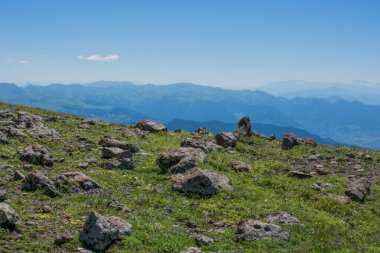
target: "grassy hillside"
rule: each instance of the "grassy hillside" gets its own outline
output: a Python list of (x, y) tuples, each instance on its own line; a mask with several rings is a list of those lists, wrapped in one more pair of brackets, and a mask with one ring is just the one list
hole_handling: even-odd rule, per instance
[[(46, 126), (53, 128), (60, 133), (61, 139), (53, 141), (29, 135), (21, 138), (8, 138), (10, 144), (0, 145), (0, 189), (8, 191), (6, 202), (17, 212), (21, 219), (14, 231), (0, 228), (0, 252), (79, 252), (78, 248), (84, 248), (78, 236), (90, 211), (96, 211), (101, 214), (121, 217), (132, 225), (131, 236), (123, 236), (109, 248), (107, 252), (179, 252), (191, 246), (197, 247), (193, 238), (194, 234), (203, 234), (213, 239), (214, 243), (199, 248), (206, 252), (380, 252), (380, 230), (380, 152), (343, 147), (299, 145), (289, 150), (282, 150), (280, 142), (251, 137), (240, 138), (235, 149), (224, 149), (209, 153), (206, 162), (197, 165), (227, 176), (232, 181), (233, 191), (223, 191), (209, 198), (190, 196), (172, 190), (171, 179), (172, 174), (163, 172), (156, 164), (156, 158), (161, 152), (177, 148), (186, 137), (192, 137), (192, 133), (150, 133), (145, 139), (125, 138), (122, 133), (126, 125), (99, 123), (81, 129), (83, 118), (20, 106), (0, 104), (0, 109), (23, 110), (36, 115), (44, 116)], [(59, 195), (53, 198), (40, 191), (29, 192), (21, 190), (22, 180), (15, 181), (11, 178), (17, 169), (26, 175), (35, 170), (45, 171), (51, 179), (63, 172), (80, 171), (97, 181), (102, 187), (102, 191), (60, 191)], [(236, 226), (239, 221), (245, 219), (263, 220), (274, 211), (289, 211), (305, 226), (280, 226), (291, 235), (289, 241), (260, 240), (249, 242), (236, 241)], [(134, 157), (137, 167), (133, 170), (114, 169), (107, 170), (99, 166), (103, 161), (98, 143), (105, 136), (113, 136), (127, 142), (137, 144), (140, 150)], [(323, 191), (345, 196), (348, 175), (363, 176), (372, 181), (371, 192), (363, 202), (351, 201), (346, 204), (327, 198), (317, 198), (321, 192), (313, 189), (312, 185), (317, 182), (330, 183), (336, 186)], [(20, 160), (19, 151), (31, 144), (44, 144), (56, 161), (51, 168), (33, 164), (27, 171)], [(318, 175), (305, 179), (289, 177), (288, 173), (295, 168), (309, 172), (307, 157), (320, 153), (323, 158), (321, 162), (331, 171), (328, 175)], [(230, 165), (232, 160), (240, 160), (252, 166), (253, 172), (235, 172)], [(74, 238), (61, 246), (54, 245), (55, 237), (69, 233)], [(99, 161), (87, 167), (78, 166), (91, 156)], [(127, 207), (128, 211), (113, 207), (109, 203), (117, 202)], [(51, 116), (59, 116), (57, 121), (46, 120)], [(360, 158), (366, 155), (371, 156), (373, 160)], [(202, 138), (214, 139), (210, 134)], [(338, 162), (330, 163), (331, 157)], [(361, 168), (353, 167), (360, 163)]]

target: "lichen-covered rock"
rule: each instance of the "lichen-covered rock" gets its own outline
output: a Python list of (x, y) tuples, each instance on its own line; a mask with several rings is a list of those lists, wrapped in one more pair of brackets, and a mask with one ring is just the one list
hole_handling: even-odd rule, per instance
[(28, 131), (29, 134), (43, 138), (47, 138), (51, 140), (57, 140), (61, 138), (61, 136), (55, 129), (44, 126), (36, 126), (34, 127)]
[(165, 132), (167, 131), (167, 127), (162, 124), (155, 121), (149, 120), (145, 120), (138, 123), (137, 123), (135, 127), (141, 130), (149, 132)]
[(231, 147), (235, 147), (237, 142), (237, 138), (236, 137), (233, 133), (229, 132), (221, 132), (215, 136), (216, 144), (221, 146), (225, 148)]
[(174, 173), (182, 173), (196, 166), (196, 162), (205, 162), (207, 155), (200, 149), (189, 147), (181, 147), (171, 151), (167, 151), (162, 153), (157, 157), (156, 162), (162, 169), (168, 169)]
[(46, 194), (52, 197), (54, 197), (58, 194), (58, 190), (55, 185), (54, 182), (45, 175), (40, 171), (34, 171), (26, 176), (26, 177), (23, 181), (22, 186), (22, 190), (29, 191), (43, 190)]
[(126, 235), (130, 235), (131, 231), (131, 225), (124, 220), (118, 217), (112, 216), (102, 216), (95, 212), (92, 212), (88, 217), (85, 223), (82, 231), (80, 232), (79, 239), (85, 246), (92, 250), (99, 251), (103, 251), (109, 247), (113, 243), (121, 236)]
[(101, 187), (99, 183), (98, 183), (94, 180), (88, 176), (80, 172), (70, 172), (66, 173), (61, 174), (67, 178), (76, 185), (85, 190), (100, 188)]
[(265, 218), (268, 222), (281, 224), (288, 225), (303, 225), (297, 218), (293, 216), (290, 212), (289, 212), (278, 211), (274, 212)]
[(364, 178), (358, 178), (360, 179), (356, 179), (349, 182), (349, 186), (347, 190), (346, 191), (346, 195), (350, 197), (352, 200), (359, 201), (364, 201), (365, 197), (370, 193), (371, 182), (368, 179)]
[(211, 238), (204, 235), (200, 235), (200, 234), (195, 236), (195, 241), (198, 246), (202, 246), (207, 245), (214, 243), (214, 240)]
[(0, 203), (0, 226), (5, 227), (13, 227), (18, 223), (20, 219), (16, 212), (7, 204), (5, 203)]
[(207, 153), (213, 151), (219, 150), (223, 148), (211, 141), (205, 140), (201, 138), (186, 138), (185, 140), (181, 142), (181, 147), (187, 147), (198, 148)]
[(53, 162), (52, 157), (48, 151), (44, 146), (36, 144), (34, 144), (27, 147), (20, 152), (20, 159), (34, 164), (39, 164), (47, 166), (53, 166)]
[(234, 161), (231, 161), (231, 165), (236, 172), (252, 172), (253, 170), (251, 166), (241, 161), (236, 160), (232, 160)]
[(273, 224), (269, 224), (256, 220), (243, 220), (238, 223), (238, 226), (236, 234), (239, 241), (252, 241), (264, 239), (271, 240), (276, 240), (285, 241), (289, 239), (289, 233), (283, 230), (280, 226)]
[(221, 190), (232, 190), (232, 186), (231, 182), (228, 177), (208, 170), (203, 170), (197, 167), (188, 171), (184, 174), (178, 174), (172, 177), (172, 185), (173, 189), (182, 192), (189, 194), (197, 194), (203, 196), (210, 196), (216, 194)]
[(115, 147), (103, 147), (102, 150), (102, 158), (106, 159), (115, 158), (115, 157), (119, 159), (126, 158), (132, 158), (133, 154), (130, 151)]

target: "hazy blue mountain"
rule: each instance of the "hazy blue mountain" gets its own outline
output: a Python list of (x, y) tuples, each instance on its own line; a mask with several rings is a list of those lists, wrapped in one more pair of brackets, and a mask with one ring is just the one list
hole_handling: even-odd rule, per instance
[(311, 82), (299, 80), (292, 80), (290, 81), (283, 81), (269, 84), (259, 88), (258, 89), (271, 94), (288, 98), (304, 97), (327, 98), (333, 96), (337, 96), (350, 101), (357, 101), (371, 105), (380, 105), (380, 83), (373, 83), (362, 81), (358, 81), (350, 83), (327, 83)]
[[(280, 139), (284, 134), (289, 133), (293, 133), (300, 137), (312, 138), (316, 140), (320, 143), (334, 145), (343, 145), (329, 138), (322, 138), (317, 135), (312, 134), (304, 130), (292, 127), (283, 127), (267, 124), (262, 124), (256, 123), (252, 125), (252, 129), (261, 134), (268, 136), (273, 134)], [(237, 123), (227, 123), (214, 120), (210, 121), (203, 122), (199, 122), (188, 120), (176, 119), (172, 121), (165, 124), (168, 128), (168, 129), (173, 131), (177, 129), (182, 129), (191, 132), (200, 127), (205, 127), (211, 132), (215, 134), (224, 131), (232, 131), (237, 128)]]
[(121, 123), (134, 123), (144, 118), (149, 118), (167, 122), (177, 119), (191, 120), (201, 122), (213, 120), (236, 123), (244, 115), (249, 115), (254, 123), (299, 128), (323, 138), (330, 138), (342, 143), (374, 148), (380, 148), (380, 106), (372, 106), (357, 102), (351, 102), (338, 97), (320, 98), (298, 98), (290, 99), (274, 96), (262, 91), (240, 90), (231, 90), (185, 83), (166, 85), (137, 85), (127, 82), (107, 82), (103, 81), (84, 85), (77, 84), (67, 85), (56, 84), (47, 86), (32, 86), (20, 87), (10, 84), (0, 84), (0, 100), (5, 102), (22, 104), (108, 120)]

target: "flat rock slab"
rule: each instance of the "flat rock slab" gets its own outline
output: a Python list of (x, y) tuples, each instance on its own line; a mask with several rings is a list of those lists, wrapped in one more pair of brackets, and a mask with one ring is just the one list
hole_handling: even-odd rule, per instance
[(149, 120), (145, 120), (138, 123), (137, 123), (135, 127), (141, 130), (149, 132), (167, 132), (167, 127), (164, 125), (155, 121)]
[(269, 224), (256, 220), (244, 220), (239, 222), (236, 234), (239, 241), (252, 241), (265, 239), (268, 240), (274, 240), (285, 241), (289, 239), (289, 233), (283, 230), (280, 226), (273, 224)]
[(118, 217), (112, 216), (102, 216), (96, 212), (92, 212), (88, 217), (85, 223), (82, 231), (80, 232), (79, 239), (82, 243), (90, 249), (96, 251), (104, 251), (121, 236), (131, 234), (131, 225), (124, 220)]
[(184, 174), (178, 174), (172, 177), (172, 184), (173, 189), (182, 192), (189, 194), (197, 194), (203, 196), (210, 196), (216, 194), (221, 190), (232, 190), (232, 186), (231, 182), (228, 177), (208, 170), (203, 170), (197, 167), (188, 171)]

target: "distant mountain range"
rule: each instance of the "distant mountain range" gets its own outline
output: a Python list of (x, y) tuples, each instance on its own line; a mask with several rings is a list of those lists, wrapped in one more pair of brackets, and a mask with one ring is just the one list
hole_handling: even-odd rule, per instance
[(293, 127), (324, 138), (329, 138), (338, 142), (372, 148), (380, 149), (380, 106), (368, 105), (358, 102), (347, 101), (338, 97), (320, 98), (298, 98), (290, 99), (274, 96), (262, 91), (240, 90), (231, 90), (185, 83), (166, 85), (137, 85), (127, 82), (107, 82), (103, 81), (84, 85), (78, 84), (67, 85), (55, 84), (47, 86), (39, 86), (31, 85), (24, 87), (19, 87), (13, 84), (0, 84), (0, 100), (5, 102), (22, 104), (91, 117), (122, 123), (134, 123), (142, 119), (149, 118), (158, 120), (162, 122), (169, 122), (175, 119), (189, 120), (199, 122), (215, 121), (236, 123), (243, 115), (249, 115), (254, 124), (264, 124), (282, 127)]
[(326, 98), (336, 96), (349, 101), (357, 101), (371, 105), (380, 105), (380, 83), (373, 83), (362, 81), (357, 81), (349, 83), (327, 83), (311, 82), (299, 80), (292, 80), (286, 81), (272, 83), (259, 88), (259, 90), (278, 96), (289, 98), (303, 97)]

